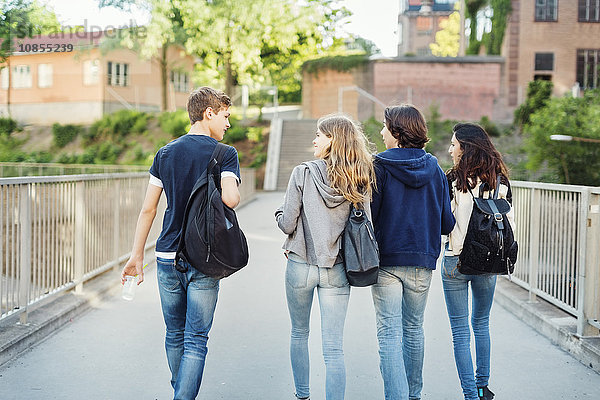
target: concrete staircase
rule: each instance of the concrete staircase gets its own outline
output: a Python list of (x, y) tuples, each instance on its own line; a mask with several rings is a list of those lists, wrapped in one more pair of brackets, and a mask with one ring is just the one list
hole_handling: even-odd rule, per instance
[(276, 190), (281, 191), (285, 191), (287, 187), (288, 181), (293, 168), (302, 162), (314, 159), (312, 141), (314, 138), (316, 130), (316, 120), (285, 120), (283, 121), (277, 172), (277, 177)]

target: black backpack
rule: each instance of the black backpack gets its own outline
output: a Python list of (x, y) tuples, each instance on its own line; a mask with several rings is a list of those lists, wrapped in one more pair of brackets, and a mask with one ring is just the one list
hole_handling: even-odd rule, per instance
[(379, 267), (379, 249), (374, 234), (374, 229), (364, 210), (355, 208), (352, 204), (349, 217), (343, 233), (342, 246), (344, 264), (348, 281), (351, 286), (365, 287), (377, 283)]
[[(239, 226), (235, 211), (223, 203), (221, 196), (220, 171), (224, 155), (228, 147), (218, 142), (206, 170), (195, 183), (186, 206), (177, 252), (176, 259), (182, 259), (207, 276), (220, 279), (230, 275), (247, 265), (249, 256), (246, 238)], [(182, 272), (186, 272), (184, 268), (176, 264), (177, 269)]]
[(469, 191), (473, 198), (473, 207), (458, 265), (459, 272), (469, 275), (492, 274), (512, 274), (517, 257), (518, 245), (515, 240), (513, 231), (506, 216), (512, 207), (506, 199), (497, 199), (500, 185), (500, 176), (498, 176), (497, 185), (493, 196), (487, 199), (482, 197), (484, 190), (488, 187), (487, 183), (482, 183), (479, 187), (479, 198), (475, 197), (469, 187)]

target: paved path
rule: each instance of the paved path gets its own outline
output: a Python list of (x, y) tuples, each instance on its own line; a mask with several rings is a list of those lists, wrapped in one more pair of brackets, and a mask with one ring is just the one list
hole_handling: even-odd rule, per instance
[[(92, 400), (171, 399), (172, 393), (169, 384), (170, 377), (163, 349), (164, 327), (160, 310), (154, 269), (152, 265), (133, 302), (121, 301), (116, 284), (114, 295), (37, 346), (0, 369), (0, 400), (72, 399)], [(276, 228), (272, 212), (282, 201), (283, 193), (260, 194), (257, 200), (240, 209), (239, 216), (249, 240), (252, 258), (248, 267), (222, 282), (204, 378), (199, 398), (237, 400), (293, 400), (293, 387), (288, 354), (289, 321), (284, 296), (284, 259), (280, 250), (283, 236)], [(600, 399), (600, 376), (577, 361), (496, 304), (492, 310), (491, 325), (493, 346), (491, 386), (498, 400), (531, 399)], [(348, 381), (346, 400), (383, 399), (382, 382), (379, 374), (374, 315), (369, 289), (353, 289), (346, 326), (345, 349)], [(438, 400), (458, 400), (462, 397), (452, 355), (450, 330), (442, 294), (440, 276), (436, 270), (425, 317), (426, 347), (423, 399)], [(310, 343), (312, 363), (311, 382), (313, 400), (324, 400), (324, 369), (320, 348), (318, 308), (314, 306), (312, 332)]]

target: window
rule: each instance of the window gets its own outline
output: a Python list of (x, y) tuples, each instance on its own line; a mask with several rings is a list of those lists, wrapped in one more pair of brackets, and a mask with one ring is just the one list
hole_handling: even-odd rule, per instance
[(538, 71), (552, 71), (553, 69), (554, 54), (552, 53), (536, 53), (535, 56), (535, 70)]
[(426, 31), (430, 31), (432, 30), (432, 26), (433, 18), (426, 16), (418, 16), (416, 22), (417, 31), (422, 32)]
[(52, 86), (53, 82), (53, 69), (52, 64), (38, 64), (38, 88), (48, 88)]
[(577, 81), (582, 89), (591, 89), (600, 87), (600, 49), (579, 49), (577, 52), (577, 62), (576, 73)]
[(83, 62), (83, 84), (87, 86), (94, 85), (99, 83), (99, 62), (98, 58), (93, 60), (87, 60)]
[(16, 89), (21, 88), (32, 88), (32, 82), (31, 69), (29, 65), (18, 65), (13, 67), (12, 76), (12, 87)]
[(4, 67), (0, 69), (0, 74), (1, 88), (6, 90), (7, 88), (8, 90), (9, 75), (8, 71), (9, 72), (7, 67)]
[(535, 0), (535, 21), (557, 21), (558, 13), (558, 0)]
[(431, 51), (429, 47), (420, 47), (422, 48), (417, 48), (417, 56), (429, 56), (431, 55)]
[(175, 91), (180, 92), (188, 92), (188, 74), (186, 73), (181, 72), (171, 71), (171, 83), (173, 84)]
[(600, 0), (579, 0), (578, 15), (578, 22), (600, 22)]
[(122, 63), (108, 62), (107, 75), (108, 81), (108, 85), (115, 86), (129, 86), (128, 73), (128, 64)]

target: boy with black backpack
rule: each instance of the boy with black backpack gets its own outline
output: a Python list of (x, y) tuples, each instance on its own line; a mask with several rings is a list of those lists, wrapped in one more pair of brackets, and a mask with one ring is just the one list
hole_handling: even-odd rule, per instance
[[(162, 230), (156, 244), (157, 276), (162, 309), (166, 327), (165, 345), (169, 367), (172, 375), (171, 382), (174, 389), (174, 399), (195, 399), (200, 387), (207, 350), (208, 333), (211, 327), (216, 304), (219, 282), (217, 278), (207, 276), (176, 256), (186, 205), (196, 181), (206, 170), (217, 144), (230, 126), (228, 118), (231, 99), (222, 92), (208, 87), (201, 87), (190, 94), (187, 104), (191, 127), (189, 132), (158, 150), (150, 170), (150, 180), (142, 208), (138, 219), (131, 256), (123, 269), (121, 278), (123, 283), (126, 276), (138, 275), (138, 285), (143, 281), (143, 258), (145, 244), (156, 213), (161, 194), (164, 190), (168, 206), (164, 216)], [(228, 145), (221, 167), (221, 198), (224, 204), (231, 208), (237, 206), (240, 200), (239, 186), (240, 175), (237, 151)]]

